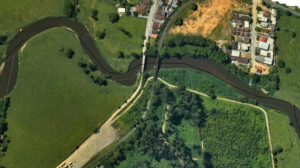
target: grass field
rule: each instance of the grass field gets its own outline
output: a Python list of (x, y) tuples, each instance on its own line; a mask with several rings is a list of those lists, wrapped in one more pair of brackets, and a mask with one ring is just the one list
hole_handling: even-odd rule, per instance
[(229, 40), (230, 42), (231, 34), (231, 25), (229, 23), (231, 18), (231, 14), (229, 11), (224, 18), (220, 21), (218, 25), (212, 32), (208, 37), (209, 38), (215, 41), (222, 40)]
[[(80, 8), (81, 11), (78, 15), (78, 21), (87, 26), (89, 30), (90, 35), (94, 37), (97, 30), (101, 31), (106, 30), (106, 35), (104, 39), (100, 40), (96, 37), (96, 42), (102, 55), (111, 67), (117, 71), (127, 72), (129, 65), (135, 58), (126, 58), (122, 59), (118, 58), (115, 54), (118, 49), (125, 54), (129, 54), (133, 52), (140, 54), (142, 53), (143, 38), (145, 34), (146, 24), (147, 20), (135, 17), (127, 16), (124, 15), (120, 17), (119, 21), (115, 23), (111, 23), (108, 17), (107, 13), (117, 13), (117, 7), (107, 3), (101, 1), (95, 0), (88, 0), (84, 1), (81, 1)], [(91, 17), (92, 8), (98, 10), (98, 15), (99, 21), (94, 21)], [(125, 35), (117, 28), (121, 27), (130, 32), (133, 38), (129, 38)]]
[(294, 129), (294, 127), (290, 125), (290, 120), (284, 113), (274, 110), (272, 110), (268, 109), (267, 111), (269, 119), (270, 127), (270, 131), (272, 139), (272, 143), (273, 147), (277, 146), (281, 146), (283, 150), (284, 151), (276, 156), (276, 157), (278, 161), (277, 165), (279, 166), (277, 167), (295, 167), (295, 168), (300, 166), (300, 140)]
[[(78, 65), (78, 61), (83, 60), (88, 62), (88, 57), (84, 55), (83, 51), (78, 40), (72, 32), (59, 28), (55, 28), (43, 32), (30, 39), (23, 52), (19, 52), (19, 74), (16, 86), (11, 93), (11, 106), (7, 113), (8, 130), (7, 135), (12, 138), (5, 156), (0, 161), (4, 166), (17, 168), (22, 167), (55, 167), (63, 159), (69, 155), (72, 150), (84, 140), (100, 124), (121, 104), (131, 95), (136, 86), (128, 87), (121, 86), (109, 81), (107, 87), (97, 85), (88, 77)], [(74, 50), (75, 54), (72, 59), (66, 58), (60, 50), (62, 47)]]
[[(48, 17), (53, 16), (57, 17), (63, 15), (63, 0), (45, 0), (41, 1), (25, 0), (19, 1), (21, 0), (1, 0), (0, 21), (0, 35), (7, 35), (8, 37), (7, 42), (13, 39), (16, 34), (18, 33), (21, 28), (38, 20)], [(0, 58), (4, 57), (6, 50), (8, 45), (6, 44), (0, 47)]]
[[(300, 77), (299, 79), (300, 69), (299, 65), (300, 63), (300, 59), (299, 54), (300, 50), (299, 46), (300, 40), (300, 19), (293, 16), (289, 17), (285, 15), (280, 18), (278, 23), (278, 27), (280, 27), (280, 31), (277, 32), (277, 36), (276, 45), (278, 46), (279, 50), (277, 54), (279, 60), (283, 60), (285, 63), (285, 67), (290, 67), (292, 71), (290, 74), (286, 74), (284, 68), (279, 68), (280, 86), (280, 90), (275, 93), (275, 97), (281, 99), (294, 103), (300, 108)], [(295, 32), (297, 37), (292, 38), (292, 33)]]

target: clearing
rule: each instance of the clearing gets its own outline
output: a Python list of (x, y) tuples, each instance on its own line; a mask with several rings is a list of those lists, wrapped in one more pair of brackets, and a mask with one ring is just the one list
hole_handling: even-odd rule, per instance
[[(72, 153), (75, 148), (89, 136), (90, 136), (94, 129), (106, 120), (127, 98), (131, 96), (136, 85), (129, 87), (121, 86), (108, 80), (106, 86), (100, 86), (94, 83), (83, 71), (78, 65), (78, 61), (90, 62), (89, 58), (84, 54), (79, 41), (72, 32), (61, 28), (54, 28), (45, 31), (35, 36), (29, 40), (23, 52), (19, 51), (19, 74), (16, 86), (11, 93), (11, 106), (8, 110), (7, 115), (8, 128), (7, 135), (12, 138), (5, 156), (0, 161), (6, 167), (12, 167), (16, 168), (25, 167), (55, 167), (66, 157)], [(61, 50), (61, 48), (72, 49), (75, 53), (72, 59), (67, 58)], [(95, 71), (93, 75), (99, 75), (102, 73)]]

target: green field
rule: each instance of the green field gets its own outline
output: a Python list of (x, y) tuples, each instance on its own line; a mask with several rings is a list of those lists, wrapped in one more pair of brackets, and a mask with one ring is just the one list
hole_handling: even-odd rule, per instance
[[(299, 65), (300, 63), (300, 59), (299, 54), (300, 50), (299, 46), (300, 40), (300, 19), (293, 16), (289, 16), (284, 15), (280, 19), (278, 23), (278, 27), (280, 27), (280, 31), (277, 31), (277, 36), (276, 45), (279, 49), (277, 55), (278, 60), (283, 60), (285, 63), (285, 67), (290, 67), (292, 72), (286, 75), (284, 68), (279, 68), (280, 86), (280, 90), (275, 93), (275, 97), (281, 99), (294, 103), (300, 108), (300, 77), (299, 79), (300, 69)], [(292, 38), (292, 33), (295, 32), (297, 37)]]
[[(21, 28), (38, 20), (48, 17), (52, 16), (57, 17), (63, 15), (63, 0), (45, 0), (41, 1), (25, 0), (19, 1), (21, 0), (1, 0), (0, 21), (0, 36), (7, 35), (7, 42), (13, 39), (16, 34), (18, 33)], [(4, 44), (6, 45), (0, 46), (0, 58), (4, 57), (8, 44)]]
[[(80, 12), (77, 17), (79, 22), (80, 22), (88, 27), (90, 35), (94, 37), (99, 48), (100, 52), (104, 58), (112, 68), (118, 71), (127, 72), (129, 65), (134, 59), (133, 57), (121, 59), (117, 57), (115, 53), (118, 50), (124, 53), (125, 56), (133, 52), (140, 54), (142, 53), (143, 36), (145, 35), (146, 23), (148, 20), (124, 15), (120, 17), (119, 21), (115, 23), (111, 23), (108, 17), (107, 13), (116, 13), (118, 8), (113, 5), (101, 1), (95, 0), (86, 0), (80, 2)], [(106, 36), (102, 41), (95, 37), (95, 31), (102, 31), (106, 29)], [(100, 19), (98, 21), (94, 21), (91, 17), (92, 9), (98, 10), (98, 15), (96, 16)], [(129, 38), (125, 35), (117, 28), (121, 27), (130, 32), (133, 38)]]
[[(81, 59), (85, 62), (89, 62), (89, 58), (84, 53), (77, 38), (72, 32), (59, 28), (53, 28), (37, 35), (30, 39), (23, 52), (19, 51), (19, 74), (15, 88), (11, 93), (10, 107), (7, 113), (8, 130), (7, 135), (11, 138), (11, 142), (8, 147), (5, 157), (1, 158), (0, 163), (8, 168), (12, 167), (16, 168), (23, 167), (55, 167), (66, 157), (86, 138), (91, 134), (93, 130), (115, 111), (133, 92), (135, 86), (127, 87), (121, 86), (108, 80), (108, 86), (100, 86), (94, 83), (83, 71), (77, 64)], [(72, 59), (67, 58), (60, 50), (63, 46), (66, 49), (71, 49), (76, 52)]]
[(283, 151), (283, 152), (277, 155), (276, 157), (278, 161), (277, 166), (278, 164), (278, 168), (285, 167), (295, 167), (295, 168), (300, 166), (299, 160), (300, 156), (300, 141), (297, 134), (296, 133), (293, 126), (290, 125), (290, 121), (289, 119), (284, 113), (268, 109), (270, 110), (267, 110), (270, 126), (270, 130), (272, 141), (272, 143), (273, 147), (278, 146), (282, 147)]

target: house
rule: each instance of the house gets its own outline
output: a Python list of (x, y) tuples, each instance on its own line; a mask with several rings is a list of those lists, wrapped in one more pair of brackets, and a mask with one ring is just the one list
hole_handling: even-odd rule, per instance
[(243, 29), (246, 31), (244, 32), (251, 32), (251, 29), (247, 28)]
[(156, 14), (163, 15), (164, 15), (164, 11), (162, 10), (157, 10)]
[(151, 34), (151, 38), (152, 38), (156, 39), (158, 36), (158, 34)]
[(265, 34), (269, 35), (271, 32), (271, 30), (265, 30)]
[(161, 24), (157, 22), (153, 22), (153, 29), (157, 29), (160, 30), (161, 26)]
[(233, 20), (237, 20), (237, 21), (241, 20), (241, 19), (237, 13), (233, 13), (233, 17), (232, 18)]
[(227, 49), (223, 50), (224, 52), (225, 53), (229, 55), (231, 54), (231, 50)]
[(141, 3), (146, 5), (150, 5), (151, 4), (151, 0), (141, 0)]
[(249, 50), (249, 46), (245, 44), (242, 44), (241, 46), (243, 50), (248, 51)]
[(155, 15), (155, 19), (161, 20), (165, 19), (165, 16), (157, 14)]
[(264, 62), (265, 64), (272, 65), (273, 59), (268, 57), (265, 57)]
[(243, 21), (248, 21), (249, 19), (250, 18), (246, 16), (242, 16), (241, 19)]
[(267, 22), (267, 19), (269, 19), (265, 17), (261, 14), (257, 14), (258, 21), (259, 20), (265, 22)]
[(232, 50), (231, 55), (231, 57), (240, 57), (241, 52), (236, 50)]
[(270, 65), (272, 65), (273, 59), (271, 58), (266, 57), (262, 56), (256, 56), (255, 60), (258, 62), (260, 62)]
[(238, 45), (238, 42), (231, 42), (231, 48), (233, 49), (237, 49)]
[(262, 72), (262, 70), (261, 69), (257, 69), (256, 73), (261, 74)]
[(268, 51), (262, 50), (260, 51), (260, 55), (265, 56), (269, 55), (268, 54)]
[(237, 37), (239, 38), (235, 41), (238, 42), (243, 42), (243, 37)]
[(249, 38), (244, 38), (243, 43), (250, 44), (251, 43), (251, 39)]
[(125, 13), (125, 8), (118, 8), (118, 13)]
[(249, 63), (249, 59), (247, 58), (237, 58), (237, 62), (241, 64), (248, 64)]
[(267, 43), (263, 42), (259, 42), (259, 46), (258, 47), (264, 50), (268, 50), (270, 45)]
[(263, 36), (260, 36), (259, 41), (264, 42), (268, 41), (267, 40), (267, 38)]
[(270, 36), (267, 41), (268, 44), (274, 44), (274, 38), (273, 40)]
[(162, 5), (158, 5), (158, 9), (163, 10), (163, 6)]
[(152, 29), (152, 34), (158, 34), (158, 31), (156, 29)]
[(272, 16), (271, 21), (273, 26), (274, 24), (276, 27), (277, 22), (275, 17), (274, 19)]
[(267, 22), (262, 22), (261, 21), (260, 26), (267, 28), (269, 25)]
[(264, 12), (263, 16), (268, 17), (272, 16), (271, 15), (271, 13), (267, 11), (264, 11)]
[(249, 25), (249, 21), (244, 21), (244, 26), (245, 28), (249, 28), (250, 26)]
[(172, 4), (172, 5), (175, 9), (179, 4), (180, 6), (181, 0), (174, 0)]
[(136, 12), (144, 14), (146, 13), (146, 6), (140, 5), (136, 5)]
[(131, 7), (130, 10), (131, 13), (136, 12), (136, 7)]
[(275, 18), (277, 14), (277, 11), (274, 9), (271, 10), (273, 11), (271, 11), (274, 16)]
[(169, 5), (172, 3), (172, 0), (165, 0), (165, 3)]
[(231, 61), (236, 61), (237, 59), (237, 57), (231, 57)]
[(233, 26), (235, 28), (237, 25), (238, 24), (233, 22), (232, 24), (232, 28)]

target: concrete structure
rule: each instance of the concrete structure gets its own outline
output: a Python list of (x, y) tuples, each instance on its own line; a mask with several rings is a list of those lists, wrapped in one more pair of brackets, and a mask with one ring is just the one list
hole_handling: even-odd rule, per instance
[(123, 8), (118, 8), (118, 13), (125, 13), (125, 10), (127, 9)]
[(231, 55), (231, 57), (240, 57), (241, 52), (236, 50), (232, 50)]
[(270, 36), (267, 41), (268, 44), (273, 45), (274, 43), (274, 38), (273, 40)]
[(277, 13), (278, 12), (274, 9), (273, 8), (271, 13), (275, 16), (273, 17), (276, 17)]
[(268, 43), (260, 42), (259, 43), (258, 47), (264, 50), (268, 50), (270, 45)]
[(245, 28), (249, 28), (250, 26), (249, 25), (249, 21), (244, 21), (244, 26)]
[(267, 28), (269, 25), (267, 22), (262, 22), (261, 21), (260, 26)]

